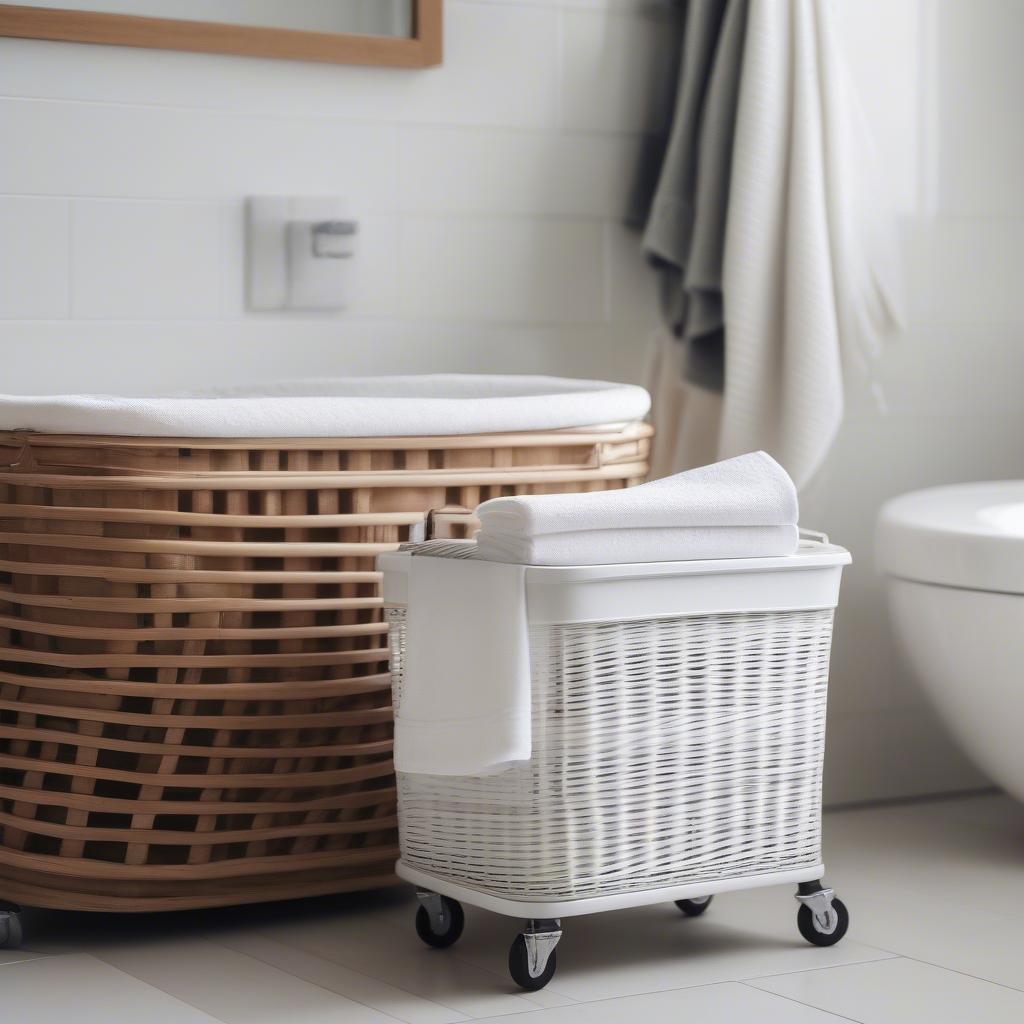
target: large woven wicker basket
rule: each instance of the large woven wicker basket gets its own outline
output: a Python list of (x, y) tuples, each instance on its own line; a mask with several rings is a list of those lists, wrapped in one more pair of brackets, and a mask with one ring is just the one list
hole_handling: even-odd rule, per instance
[(646, 475), (649, 428), (636, 424), (619, 429), (432, 438), (203, 440), (0, 433), (0, 898), (59, 908), (134, 911), (220, 905), (390, 885), (397, 851), (387, 644), (374, 558), (408, 539), (429, 508), (469, 507), (498, 494), (600, 489), (630, 485)]

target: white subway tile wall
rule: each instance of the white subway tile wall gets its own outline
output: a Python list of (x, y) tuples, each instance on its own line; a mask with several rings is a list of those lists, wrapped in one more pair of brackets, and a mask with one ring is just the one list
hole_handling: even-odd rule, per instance
[(68, 228), (70, 204), (65, 198), (44, 198), (13, 195), (0, 197), (0, 309), (7, 318), (66, 318), (69, 313), (69, 235)]
[(76, 319), (174, 319), (217, 318), (221, 311), (221, 209), (213, 202), (76, 199), (71, 201), (70, 260), (71, 316)]
[[(172, 391), (196, 384), (249, 383), (277, 376), (407, 371), (529, 372), (640, 379), (648, 335), (658, 319), (657, 288), (624, 221), (645, 134), (665, 120), (668, 0), (446, 0), (446, 62), (438, 69), (411, 72), (0, 38), (0, 391)], [(959, 788), (982, 782), (946, 738), (893, 652), (872, 547), (874, 516), (885, 497), (929, 483), (1024, 475), (1024, 407), (1018, 398), (1023, 377), (1024, 130), (1014, 107), (1024, 73), (1013, 43), (1024, 33), (1024, 6), (1013, 0), (862, 0), (837, 6), (840, 33), (904, 222), (910, 297), (907, 327), (877, 367), (890, 412), (882, 416), (859, 378), (851, 377), (846, 423), (822, 479), (804, 498), (804, 523), (826, 529), (854, 551), (836, 629), (827, 795), (833, 802)], [(361, 223), (358, 287), (350, 309), (340, 313), (252, 314), (244, 306), (243, 198), (259, 193), (344, 195)]]
[[(419, 72), (0, 39), (0, 189), (4, 282), (0, 284), (0, 339), (31, 334), (41, 348), (18, 359), (3, 386), (21, 392), (54, 386), (50, 345), (72, 360), (65, 387), (147, 388), (182, 387), (181, 353), (199, 336), (206, 383), (231, 383), (256, 361), (264, 374), (466, 368), (608, 375), (618, 336), (638, 352), (657, 319), (657, 307), (646, 301), (652, 279), (634, 241), (610, 253), (607, 231), (625, 216), (650, 114), (638, 86), (658, 45), (664, 48), (669, 5), (629, 0), (560, 3), (448, 0), (444, 66)], [(254, 314), (245, 305), (244, 196), (253, 194), (336, 195), (347, 198), (361, 227), (356, 286), (351, 306), (342, 313)], [(593, 42), (608, 37), (617, 54), (612, 68), (600, 69), (601, 53), (565, 44), (567, 18)], [(129, 344), (115, 325), (128, 320), (147, 356), (104, 364), (96, 346), (113, 351)], [(628, 288), (613, 279), (622, 261), (631, 262)], [(260, 344), (272, 346), (266, 361), (253, 353)]]

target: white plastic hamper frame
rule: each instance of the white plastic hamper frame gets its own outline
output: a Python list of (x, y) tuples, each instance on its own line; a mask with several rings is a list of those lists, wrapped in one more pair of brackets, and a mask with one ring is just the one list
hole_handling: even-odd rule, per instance
[[(832, 622), (846, 550), (814, 542), (790, 557), (587, 567), (530, 567), (525, 574), (533, 682), (533, 757), (497, 775), (467, 777), (399, 775), (400, 876), (420, 887), (510, 916), (556, 918), (769, 885), (820, 880), (820, 801), (827, 681)], [(407, 561), (412, 554), (382, 556), (385, 604), (389, 606), (396, 707), (401, 701)]]

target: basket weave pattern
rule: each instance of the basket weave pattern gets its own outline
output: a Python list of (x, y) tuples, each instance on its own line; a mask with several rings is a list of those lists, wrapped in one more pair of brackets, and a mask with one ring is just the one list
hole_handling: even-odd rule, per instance
[(42, 906), (134, 910), (216, 905), (389, 885), (397, 849), (388, 653), (374, 557), (406, 540), (430, 508), (474, 505), (496, 494), (615, 488), (644, 478), (649, 429), (635, 425), (611, 432), (554, 432), (473, 438), (188, 440), (0, 434), (0, 896)]
[[(402, 860), (406, 864), (498, 896), (540, 901), (591, 897), (813, 866), (820, 862), (820, 800), (828, 668), (833, 612), (824, 610), (702, 615), (648, 620), (531, 627), (530, 635), (533, 696), (533, 759), (498, 774), (463, 778), (399, 774)], [(405, 642), (405, 609), (389, 609), (393, 646), (399, 653)], [(393, 657), (396, 697), (401, 700), (402, 657)]]

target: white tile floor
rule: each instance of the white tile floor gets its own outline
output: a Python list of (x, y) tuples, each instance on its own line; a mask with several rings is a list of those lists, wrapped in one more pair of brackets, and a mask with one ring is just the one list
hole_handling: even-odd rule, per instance
[(368, 1024), (398, 1021), (437, 1024), (529, 1012), (529, 1024), (656, 1024), (686, 1020), (710, 1024), (819, 1024), (849, 1020), (873, 1024), (1022, 1024), (1024, 1015), (1024, 809), (999, 795), (830, 813), (825, 821), (827, 875), (852, 910), (849, 936), (832, 950), (808, 947), (798, 935), (789, 888), (719, 896), (703, 918), (687, 920), (670, 905), (567, 920), (556, 978), (542, 993), (520, 994), (506, 977), (505, 958), (515, 923), (468, 907), (466, 933), (454, 949), (436, 952), (421, 945), (412, 928), (413, 901), (407, 891), (216, 911), (140, 917), (26, 911), (26, 950), (0, 952), (0, 1020), (14, 1024), (86, 1024), (144, 1020), (156, 1024)]

